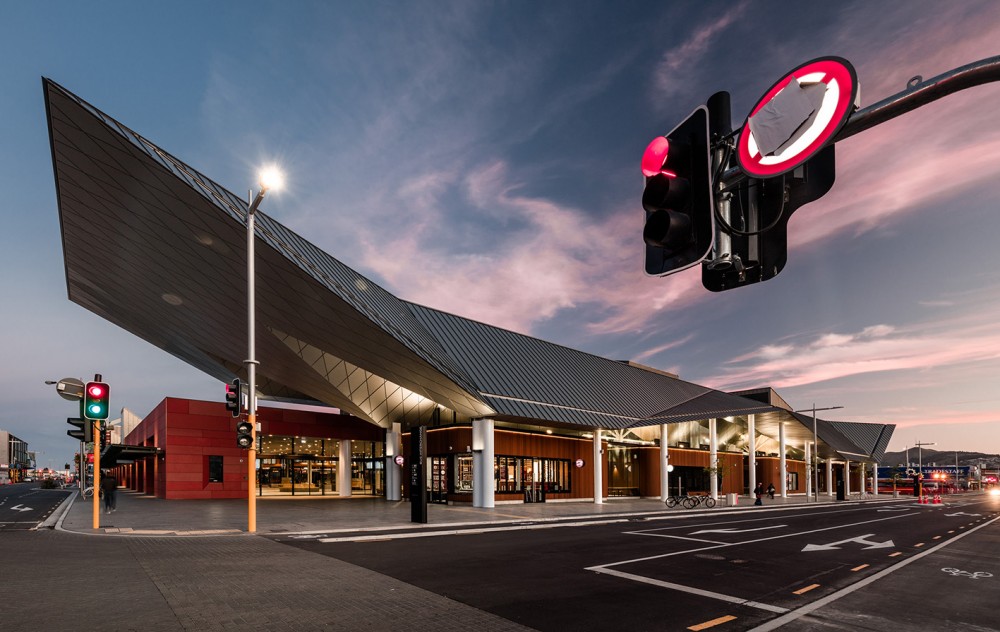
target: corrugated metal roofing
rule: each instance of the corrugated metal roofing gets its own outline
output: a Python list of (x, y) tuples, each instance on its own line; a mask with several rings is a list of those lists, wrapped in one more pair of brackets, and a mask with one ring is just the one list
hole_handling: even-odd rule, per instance
[(641, 423), (634, 425), (649, 425), (663, 423), (674, 423), (697, 420), (773, 412), (781, 410), (766, 403), (713, 390), (671, 408), (652, 415)]
[[(611, 360), (415, 304), (408, 304), (415, 316), (439, 342), (490, 403), (505, 398), (551, 406), (564, 406), (577, 410), (618, 417), (635, 422), (712, 392), (708, 388)], [(560, 416), (580, 419), (579, 415), (562, 412)]]
[(884, 456), (884, 452), (896, 426), (870, 423), (835, 421), (829, 421), (830, 425), (860, 448), (872, 459), (878, 461)]

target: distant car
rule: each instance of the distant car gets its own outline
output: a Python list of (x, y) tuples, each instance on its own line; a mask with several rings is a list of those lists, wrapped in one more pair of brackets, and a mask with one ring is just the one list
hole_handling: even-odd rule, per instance
[(30, 476), (27, 476), (23, 478), (23, 482), (34, 482), (34, 478)]

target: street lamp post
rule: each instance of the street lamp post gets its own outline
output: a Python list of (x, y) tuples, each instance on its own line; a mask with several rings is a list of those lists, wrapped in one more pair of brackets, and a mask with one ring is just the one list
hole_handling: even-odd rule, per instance
[(922, 464), (922, 447), (936, 445), (936, 442), (921, 443), (919, 440), (914, 444), (918, 449), (918, 472), (920, 483), (919, 495), (922, 499), (922, 483), (923, 479)]
[(276, 167), (268, 167), (259, 172), (259, 190), (249, 205), (247, 213), (247, 279), (248, 357), (245, 361), (248, 378), (248, 421), (251, 427), (251, 443), (248, 453), (247, 477), (248, 483), (248, 532), (252, 533), (256, 532), (256, 498), (255, 494), (256, 472), (256, 443), (257, 439), (256, 412), (256, 367), (258, 363), (255, 357), (255, 214), (267, 191), (280, 188), (284, 177)]
[[(812, 414), (814, 440), (813, 445), (812, 466), (812, 485), (814, 493), (815, 501), (819, 503), (818, 480), (818, 444), (817, 421), (816, 412), (830, 410), (840, 409), (844, 406), (835, 406), (831, 407), (817, 408), (814, 403), (811, 409), (805, 409), (793, 412), (806, 412), (811, 410)], [(827, 481), (828, 485), (831, 483)]]

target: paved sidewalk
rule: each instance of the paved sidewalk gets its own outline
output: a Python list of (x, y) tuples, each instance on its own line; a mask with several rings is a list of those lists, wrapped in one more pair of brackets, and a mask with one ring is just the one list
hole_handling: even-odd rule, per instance
[[(258, 497), (257, 502), (257, 535), (320, 532), (331, 533), (344, 532), (419, 529), (437, 529), (464, 525), (577, 520), (599, 520), (617, 517), (689, 515), (704, 512), (761, 511), (747, 497), (741, 497), (736, 507), (724, 507), (722, 502), (714, 509), (669, 509), (657, 499), (613, 499), (599, 505), (589, 502), (571, 502), (524, 504), (502, 504), (490, 509), (476, 508), (466, 505), (428, 505), (428, 525), (418, 525), (410, 522), (410, 504), (369, 497), (284, 497)], [(117, 511), (111, 514), (100, 513), (100, 528), (93, 529), (92, 501), (75, 494), (67, 502), (71, 504), (60, 519), (59, 529), (80, 533), (107, 535), (168, 536), (200, 536), (245, 534), (247, 527), (247, 500), (163, 500), (125, 490), (118, 490)], [(821, 495), (818, 503), (801, 495), (765, 500), (763, 509), (784, 507), (821, 506), (836, 502), (833, 498)], [(889, 495), (881, 495), (878, 500), (890, 500)]]

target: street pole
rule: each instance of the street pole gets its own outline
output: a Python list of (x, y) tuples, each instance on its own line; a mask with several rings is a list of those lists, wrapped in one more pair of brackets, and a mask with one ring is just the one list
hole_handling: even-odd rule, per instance
[(256, 533), (256, 499), (255, 492), (256, 470), (256, 402), (255, 398), (256, 386), (256, 367), (258, 363), (255, 358), (255, 212), (263, 198), (265, 191), (262, 187), (248, 208), (247, 225), (247, 285), (248, 307), (248, 357), (246, 361), (248, 377), (248, 421), (251, 426), (251, 443), (248, 453), (247, 475), (248, 485), (248, 533)]
[(256, 369), (258, 362), (255, 357), (255, 214), (268, 189), (280, 187), (282, 175), (274, 167), (269, 167), (260, 173), (260, 189), (249, 205), (247, 213), (247, 287), (248, 357), (246, 361), (248, 378), (248, 421), (251, 426), (251, 443), (248, 453), (247, 473), (248, 489), (248, 533), (256, 533), (256, 501), (255, 488), (257, 475), (256, 466), (257, 425), (256, 416)]
[(923, 496), (923, 489), (922, 485), (923, 483), (922, 460), (922, 447), (927, 446), (936, 445), (936, 442), (922, 443), (918, 440), (915, 444), (918, 449), (918, 474), (919, 496), (921, 500)]
[[(816, 412), (830, 410), (840, 409), (844, 406), (838, 406), (819, 408), (814, 403), (811, 409), (806, 409), (794, 412), (804, 412), (811, 410), (812, 414), (814, 440), (813, 443), (812, 468), (813, 468), (811, 484), (814, 492), (815, 501), (819, 503), (818, 478), (818, 444), (817, 421)], [(830, 485), (829, 479), (826, 484)]]

